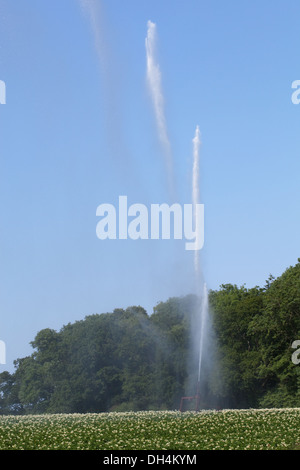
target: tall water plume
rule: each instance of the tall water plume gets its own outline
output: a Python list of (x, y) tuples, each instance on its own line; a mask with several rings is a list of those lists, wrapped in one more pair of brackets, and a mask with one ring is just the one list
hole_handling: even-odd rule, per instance
[(157, 39), (156, 24), (149, 20), (148, 23), (147, 36), (145, 41), (147, 64), (147, 80), (153, 106), (157, 127), (159, 139), (160, 140), (165, 158), (168, 178), (168, 187), (171, 197), (174, 198), (174, 185), (173, 166), (171, 146), (167, 130), (164, 99), (162, 88), (162, 78), (159, 64), (156, 57), (156, 47)]
[[(201, 143), (199, 126), (196, 127), (195, 135), (193, 139), (193, 167), (192, 180), (193, 178), (192, 185), (192, 197), (194, 220), (194, 225), (197, 233), (200, 231), (196, 230), (199, 228), (198, 225), (199, 222), (196, 216), (197, 212), (196, 209), (196, 205), (201, 203), (200, 202), (199, 174), (200, 172), (199, 168), (200, 162), (200, 149)], [(194, 265), (196, 276), (196, 281), (199, 276), (200, 272), (200, 254), (196, 249), (194, 259)]]
[[(167, 175), (168, 191), (171, 199), (175, 200), (174, 166), (171, 145), (168, 134), (165, 112), (165, 103), (162, 86), (162, 76), (156, 53), (157, 39), (157, 30), (155, 22), (148, 21), (147, 28), (147, 35), (145, 41), (147, 65), (147, 81), (154, 113), (158, 135), (164, 157)], [(210, 345), (210, 325), (208, 293), (202, 270), (200, 255), (200, 251), (195, 251), (193, 262), (194, 275), (196, 288), (196, 295), (200, 300), (195, 311), (192, 328), (193, 346), (193, 383), (197, 374), (197, 393), (202, 391), (207, 376), (206, 372), (210, 364), (210, 357), (206, 354)], [(109, 56), (107, 49), (107, 42), (103, 34), (101, 4), (100, 0), (78, 0), (89, 19), (94, 38), (95, 46), (102, 71), (108, 97), (107, 114), (115, 117), (113, 110), (116, 106), (116, 99), (115, 95), (116, 87), (111, 87), (114, 78), (108, 66)], [(201, 138), (199, 126), (197, 126), (193, 140), (192, 198), (194, 219), (194, 228), (198, 234), (200, 230), (200, 221), (197, 216), (196, 205), (200, 203), (200, 158)], [(115, 143), (115, 132), (112, 132), (113, 139)], [(124, 162), (128, 167), (128, 161), (125, 157)]]
[[(208, 300), (208, 293), (201, 266), (200, 251), (195, 251), (194, 256), (194, 267), (196, 290), (197, 297), (200, 299), (200, 306), (198, 303), (195, 321), (196, 323), (194, 342), (195, 340), (196, 354), (198, 353), (198, 358), (197, 393), (199, 393), (202, 385), (201, 381), (203, 370), (205, 354), (207, 347), (208, 331), (209, 327), (208, 320), (209, 307)], [(196, 205), (200, 203), (200, 158), (201, 138), (199, 126), (197, 125), (194, 138), (193, 139), (193, 162), (192, 185), (192, 197), (194, 220), (194, 224), (197, 231), (199, 230), (199, 221), (196, 215)]]

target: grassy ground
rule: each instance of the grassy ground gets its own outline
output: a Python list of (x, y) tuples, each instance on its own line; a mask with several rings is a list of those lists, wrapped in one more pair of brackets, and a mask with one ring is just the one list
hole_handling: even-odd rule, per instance
[(13, 449), (20, 450), (27, 449), (40, 450), (68, 449), (89, 450), (209, 450), (240, 450), (255, 449), (259, 450), (292, 449), (300, 449), (299, 431), (300, 427), (300, 408), (296, 409), (235, 410), (209, 411), (197, 413), (191, 412), (182, 413), (178, 412), (141, 412), (90, 414), (65, 414), (30, 416), (0, 416), (0, 450)]

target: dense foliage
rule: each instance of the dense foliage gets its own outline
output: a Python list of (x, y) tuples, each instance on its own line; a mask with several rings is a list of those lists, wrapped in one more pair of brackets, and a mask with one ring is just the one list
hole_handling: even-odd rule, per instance
[[(0, 376), (0, 414), (52, 413), (90, 413), (95, 412), (160, 409), (178, 409), (181, 397), (195, 386), (195, 376), (196, 360), (192, 353), (192, 333), (195, 317), (199, 304), (196, 296), (190, 295), (182, 298), (173, 298), (158, 304), (150, 316), (141, 306), (115, 310), (110, 313), (87, 316), (84, 320), (63, 326), (59, 332), (49, 329), (38, 332), (32, 344), (34, 350), (31, 356), (15, 360), (15, 373), (3, 372)], [(214, 336), (213, 348), (215, 361), (211, 363), (202, 397), (207, 407), (236, 408), (300, 407), (300, 365), (295, 365), (291, 360), (293, 340), (300, 339), (300, 259), (295, 266), (289, 268), (277, 279), (270, 277), (264, 287), (247, 288), (229, 284), (209, 293), (210, 314)]]

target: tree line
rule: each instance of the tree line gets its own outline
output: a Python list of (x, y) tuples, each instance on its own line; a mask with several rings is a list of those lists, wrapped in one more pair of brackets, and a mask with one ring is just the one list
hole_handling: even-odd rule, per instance
[[(197, 380), (197, 354), (193, 348), (192, 333), (200, 302), (194, 294), (182, 297), (174, 297), (156, 305), (151, 316), (140, 306), (116, 309), (112, 312), (87, 316), (83, 320), (63, 326), (60, 331), (45, 329), (39, 331), (32, 342), (33, 352), (30, 356), (17, 359), (14, 364), (16, 372), (10, 373), (6, 371), (0, 374), (0, 414), (99, 412), (159, 409), (178, 409), (181, 397), (194, 394)], [(292, 343), (300, 337), (300, 258), (297, 263), (275, 279), (271, 275), (264, 286), (249, 288), (228, 284), (221, 285), (219, 289), (210, 291), (209, 298), (212, 339), (210, 343), (212, 361), (208, 364), (202, 389), (200, 406), (211, 408), (300, 407), (300, 366), (292, 362)]]

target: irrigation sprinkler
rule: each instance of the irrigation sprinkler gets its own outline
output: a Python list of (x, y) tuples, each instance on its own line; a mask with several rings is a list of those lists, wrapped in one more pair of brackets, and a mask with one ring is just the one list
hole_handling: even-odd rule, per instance
[(200, 411), (200, 384), (201, 383), (197, 382), (196, 394), (193, 396), (191, 396), (181, 397), (180, 408), (179, 407), (180, 412), (183, 412), (184, 401), (195, 401), (195, 411), (198, 412)]

